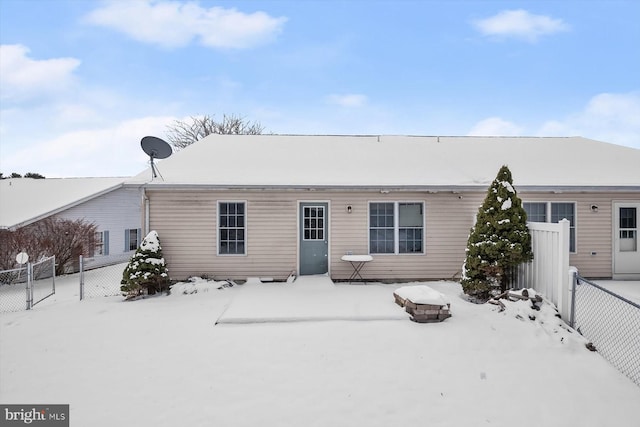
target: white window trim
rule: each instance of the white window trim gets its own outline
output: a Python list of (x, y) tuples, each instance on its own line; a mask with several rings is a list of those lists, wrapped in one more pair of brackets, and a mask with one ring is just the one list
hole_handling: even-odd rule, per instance
[[(421, 256), (426, 254), (426, 202), (423, 200), (369, 200), (367, 203), (367, 250), (370, 255), (377, 256)], [(373, 203), (394, 203), (394, 253), (371, 253), (371, 247), (370, 232), (371, 228), (370, 215), (370, 205)], [(422, 204), (422, 251), (420, 252), (399, 253), (399, 204), (405, 204), (417, 203)]]
[[(248, 254), (248, 204), (247, 200), (217, 200), (216, 203), (216, 255), (222, 257), (246, 257)], [(220, 253), (220, 204), (225, 203), (244, 203), (244, 253), (238, 254), (224, 254)]]

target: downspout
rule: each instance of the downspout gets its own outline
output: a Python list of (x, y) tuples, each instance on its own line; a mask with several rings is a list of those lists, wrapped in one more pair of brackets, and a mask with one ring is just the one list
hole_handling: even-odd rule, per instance
[(146, 190), (145, 187), (142, 187), (142, 199), (144, 207), (144, 235), (147, 235), (149, 233), (150, 223), (150, 203), (149, 199), (146, 194)]

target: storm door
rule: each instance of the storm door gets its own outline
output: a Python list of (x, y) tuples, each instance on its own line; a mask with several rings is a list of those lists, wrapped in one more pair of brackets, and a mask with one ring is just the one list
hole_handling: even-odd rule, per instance
[(615, 223), (614, 228), (614, 274), (640, 274), (640, 255), (639, 238), (638, 234), (640, 221), (640, 203), (614, 203), (614, 219)]

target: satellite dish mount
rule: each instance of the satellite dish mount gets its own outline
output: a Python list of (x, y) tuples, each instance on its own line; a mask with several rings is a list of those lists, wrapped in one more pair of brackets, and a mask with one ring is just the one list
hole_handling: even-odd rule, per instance
[(141, 141), (141, 146), (144, 152), (150, 157), (150, 161), (152, 173), (152, 179), (157, 177), (157, 169), (154, 162), (154, 159), (163, 159), (167, 158), (172, 155), (172, 150), (169, 144), (163, 140), (159, 138), (151, 136), (144, 136)]

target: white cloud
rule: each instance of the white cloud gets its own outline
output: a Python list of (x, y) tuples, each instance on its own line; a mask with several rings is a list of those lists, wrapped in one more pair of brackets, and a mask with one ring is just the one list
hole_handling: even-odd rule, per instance
[(86, 22), (116, 30), (142, 42), (156, 44), (169, 49), (188, 45), (193, 39), (197, 39), (204, 46), (215, 48), (247, 48), (268, 42), (281, 32), (287, 18), (281, 17), (276, 18), (260, 11), (248, 14), (240, 12), (235, 9), (218, 7), (203, 8), (193, 1), (185, 3), (174, 1), (135, 0), (137, 1), (113, 1), (87, 15)]
[(326, 97), (327, 103), (337, 105), (344, 107), (361, 107), (365, 105), (367, 101), (367, 96), (360, 94), (332, 94)]
[(581, 111), (570, 114), (563, 118), (549, 120), (539, 125), (529, 125), (526, 130), (518, 124), (507, 121), (499, 117), (492, 117), (482, 120), (473, 126), (467, 135), (480, 136), (511, 136), (526, 135), (549, 136), (580, 136), (601, 141), (640, 149), (640, 91), (625, 93), (602, 93), (591, 98)]
[(129, 176), (139, 173), (147, 167), (148, 158), (141, 149), (140, 144), (141, 138), (148, 135), (163, 137), (167, 126), (174, 121), (176, 117), (144, 117), (125, 121), (111, 127), (81, 130), (68, 132), (47, 140), (43, 140), (24, 148), (19, 149), (12, 154), (3, 157), (2, 168), (4, 173), (19, 172), (17, 173), (37, 172), (49, 177), (90, 176)]
[(632, 147), (640, 148), (640, 92), (631, 92), (629, 93), (604, 93), (596, 95), (590, 100), (582, 111), (570, 115), (561, 120), (551, 120), (543, 124), (538, 133), (543, 136), (579, 136)]
[(13, 45), (0, 45), (0, 97), (4, 100), (18, 100), (64, 90), (73, 80), (73, 72), (80, 64), (80, 60), (73, 58), (60, 58), (40, 60), (30, 59), (28, 55), (30, 51), (26, 46), (15, 44)]
[(472, 23), (480, 33), (486, 36), (511, 37), (525, 40), (531, 42), (535, 42), (542, 36), (570, 30), (570, 26), (561, 19), (555, 19), (548, 16), (533, 14), (525, 10), (505, 10), (495, 15), (485, 19), (476, 20)]
[(472, 129), (468, 132), (467, 136), (517, 136), (522, 134), (522, 128), (515, 124), (498, 117), (490, 117), (475, 124)]

